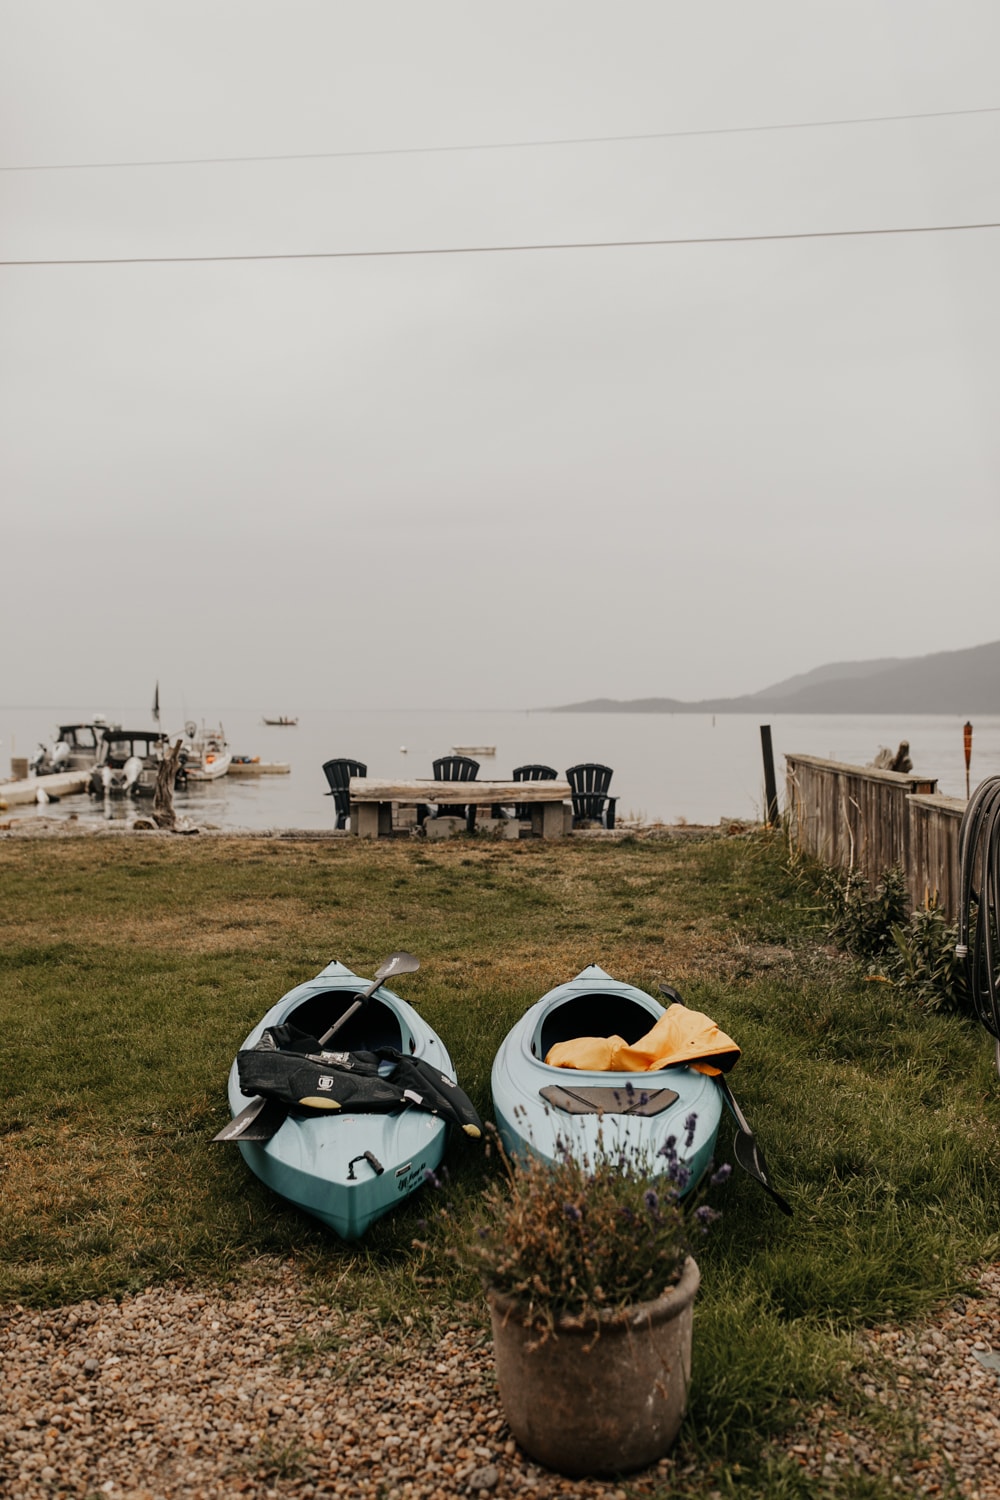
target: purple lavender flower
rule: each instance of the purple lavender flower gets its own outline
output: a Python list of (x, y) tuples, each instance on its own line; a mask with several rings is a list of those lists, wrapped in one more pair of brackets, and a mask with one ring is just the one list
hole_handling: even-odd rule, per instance
[(671, 1135), (667, 1137), (663, 1144), (659, 1149), (657, 1154), (664, 1157), (669, 1162), (676, 1160), (676, 1137)]
[(710, 1176), (710, 1183), (714, 1186), (718, 1186), (726, 1182), (731, 1174), (732, 1168), (730, 1163), (724, 1163)]
[(440, 1178), (429, 1168), (425, 1168), (423, 1174), (425, 1183), (434, 1188), (440, 1188), (441, 1184)]
[(685, 1147), (690, 1148), (693, 1142), (697, 1120), (697, 1114), (693, 1112), (688, 1115), (684, 1122), (684, 1126), (686, 1134), (685, 1141)]
[(655, 1190), (649, 1188), (644, 1195), (644, 1202), (647, 1209), (653, 1214), (659, 1207), (659, 1197)]
[(696, 1211), (694, 1216), (702, 1232), (706, 1233), (709, 1226), (721, 1216), (718, 1212), (707, 1205), (702, 1205)]
[(668, 1166), (667, 1175), (677, 1189), (679, 1193), (683, 1193), (691, 1181), (691, 1171), (684, 1163), (675, 1158)]
[(579, 1222), (582, 1217), (580, 1210), (575, 1204), (567, 1203), (563, 1207), (563, 1212), (568, 1219), (573, 1222)]

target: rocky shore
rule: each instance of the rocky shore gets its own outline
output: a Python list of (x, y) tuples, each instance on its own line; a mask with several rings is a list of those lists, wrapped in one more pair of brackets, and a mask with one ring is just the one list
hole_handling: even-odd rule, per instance
[[(272, 1265), (229, 1293), (172, 1287), (46, 1311), (9, 1307), (0, 1311), (4, 1379), (0, 1399), (0, 1492), (10, 1499), (200, 1500), (347, 1497), (358, 1500), (434, 1500), (478, 1496), (631, 1500), (681, 1490), (711, 1497), (711, 1475), (683, 1446), (661, 1464), (621, 1482), (565, 1480), (531, 1463), (512, 1442), (497, 1400), (488, 1332), (471, 1317), (430, 1330), (380, 1325), (374, 1318), (316, 1303), (293, 1265)], [(918, 1331), (877, 1330), (866, 1337), (865, 1399), (912, 1420), (912, 1444), (890, 1436), (896, 1428), (850, 1419), (833, 1408), (818, 1410), (779, 1446), (815, 1480), (817, 1492), (838, 1493), (837, 1478), (861, 1471), (886, 1478), (900, 1494), (994, 1500), (1000, 1498), (1000, 1374), (988, 1357), (999, 1342), (1000, 1267), (982, 1272), (978, 1297), (956, 1301)]]

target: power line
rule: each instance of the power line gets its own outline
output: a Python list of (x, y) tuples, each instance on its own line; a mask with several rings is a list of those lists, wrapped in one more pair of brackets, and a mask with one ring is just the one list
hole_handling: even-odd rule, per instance
[(122, 161), (61, 163), (0, 166), (0, 172), (14, 173), (152, 168), (399, 156), (552, 148), (593, 144), (633, 142), (831, 128), (970, 116), (1000, 113), (1000, 105), (975, 108), (824, 120), (627, 134), (413, 147), (396, 147), (338, 151)]
[(397, 249), (168, 256), (90, 257), (51, 259), (0, 260), (0, 267), (27, 267), (213, 263), (418, 257), (521, 253), (530, 252), (712, 245), (962, 232), (1000, 229), (999, 221), (993, 222), (797, 232), (769, 234), (665, 238), (630, 240), (409, 248)]

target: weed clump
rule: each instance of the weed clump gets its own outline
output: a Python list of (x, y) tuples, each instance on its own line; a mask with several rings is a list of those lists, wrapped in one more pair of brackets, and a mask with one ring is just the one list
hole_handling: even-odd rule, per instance
[(897, 982), (929, 1011), (974, 1017), (976, 1013), (965, 964), (956, 954), (958, 934), (957, 923), (950, 923), (936, 901), (929, 901), (925, 906), (914, 909), (905, 924), (894, 926), (892, 933), (895, 950), (890, 967)]
[(905, 881), (901, 868), (895, 865), (871, 883), (856, 867), (844, 872), (828, 868), (820, 877), (821, 893), (830, 911), (828, 935), (858, 959), (880, 958), (894, 948), (893, 929), (906, 922), (908, 905)]
[(871, 883), (856, 868), (845, 873), (830, 869), (820, 875), (821, 890), (829, 909), (828, 934), (856, 959), (878, 967), (880, 973), (930, 1012), (971, 1016), (975, 1014), (964, 963), (956, 956), (957, 924), (950, 923), (934, 898), (910, 911), (903, 871), (896, 865)]

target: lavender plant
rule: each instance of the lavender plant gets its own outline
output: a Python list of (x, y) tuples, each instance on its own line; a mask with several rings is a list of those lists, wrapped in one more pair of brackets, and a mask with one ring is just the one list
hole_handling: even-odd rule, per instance
[[(686, 1259), (720, 1213), (704, 1200), (704, 1190), (723, 1184), (731, 1170), (727, 1163), (718, 1168), (691, 1201), (681, 1199), (690, 1179), (675, 1137), (669, 1137), (657, 1159), (607, 1146), (601, 1132), (594, 1152), (576, 1155), (564, 1141), (555, 1162), (536, 1155), (512, 1159), (497, 1137), (493, 1145), (502, 1169), (485, 1188), (479, 1209), (457, 1252), (464, 1263), (477, 1270), (488, 1287), (519, 1301), (530, 1324), (550, 1332), (558, 1319), (570, 1318), (587, 1324), (640, 1302), (656, 1299), (678, 1281)], [(693, 1139), (695, 1116), (685, 1122), (687, 1147)]]

